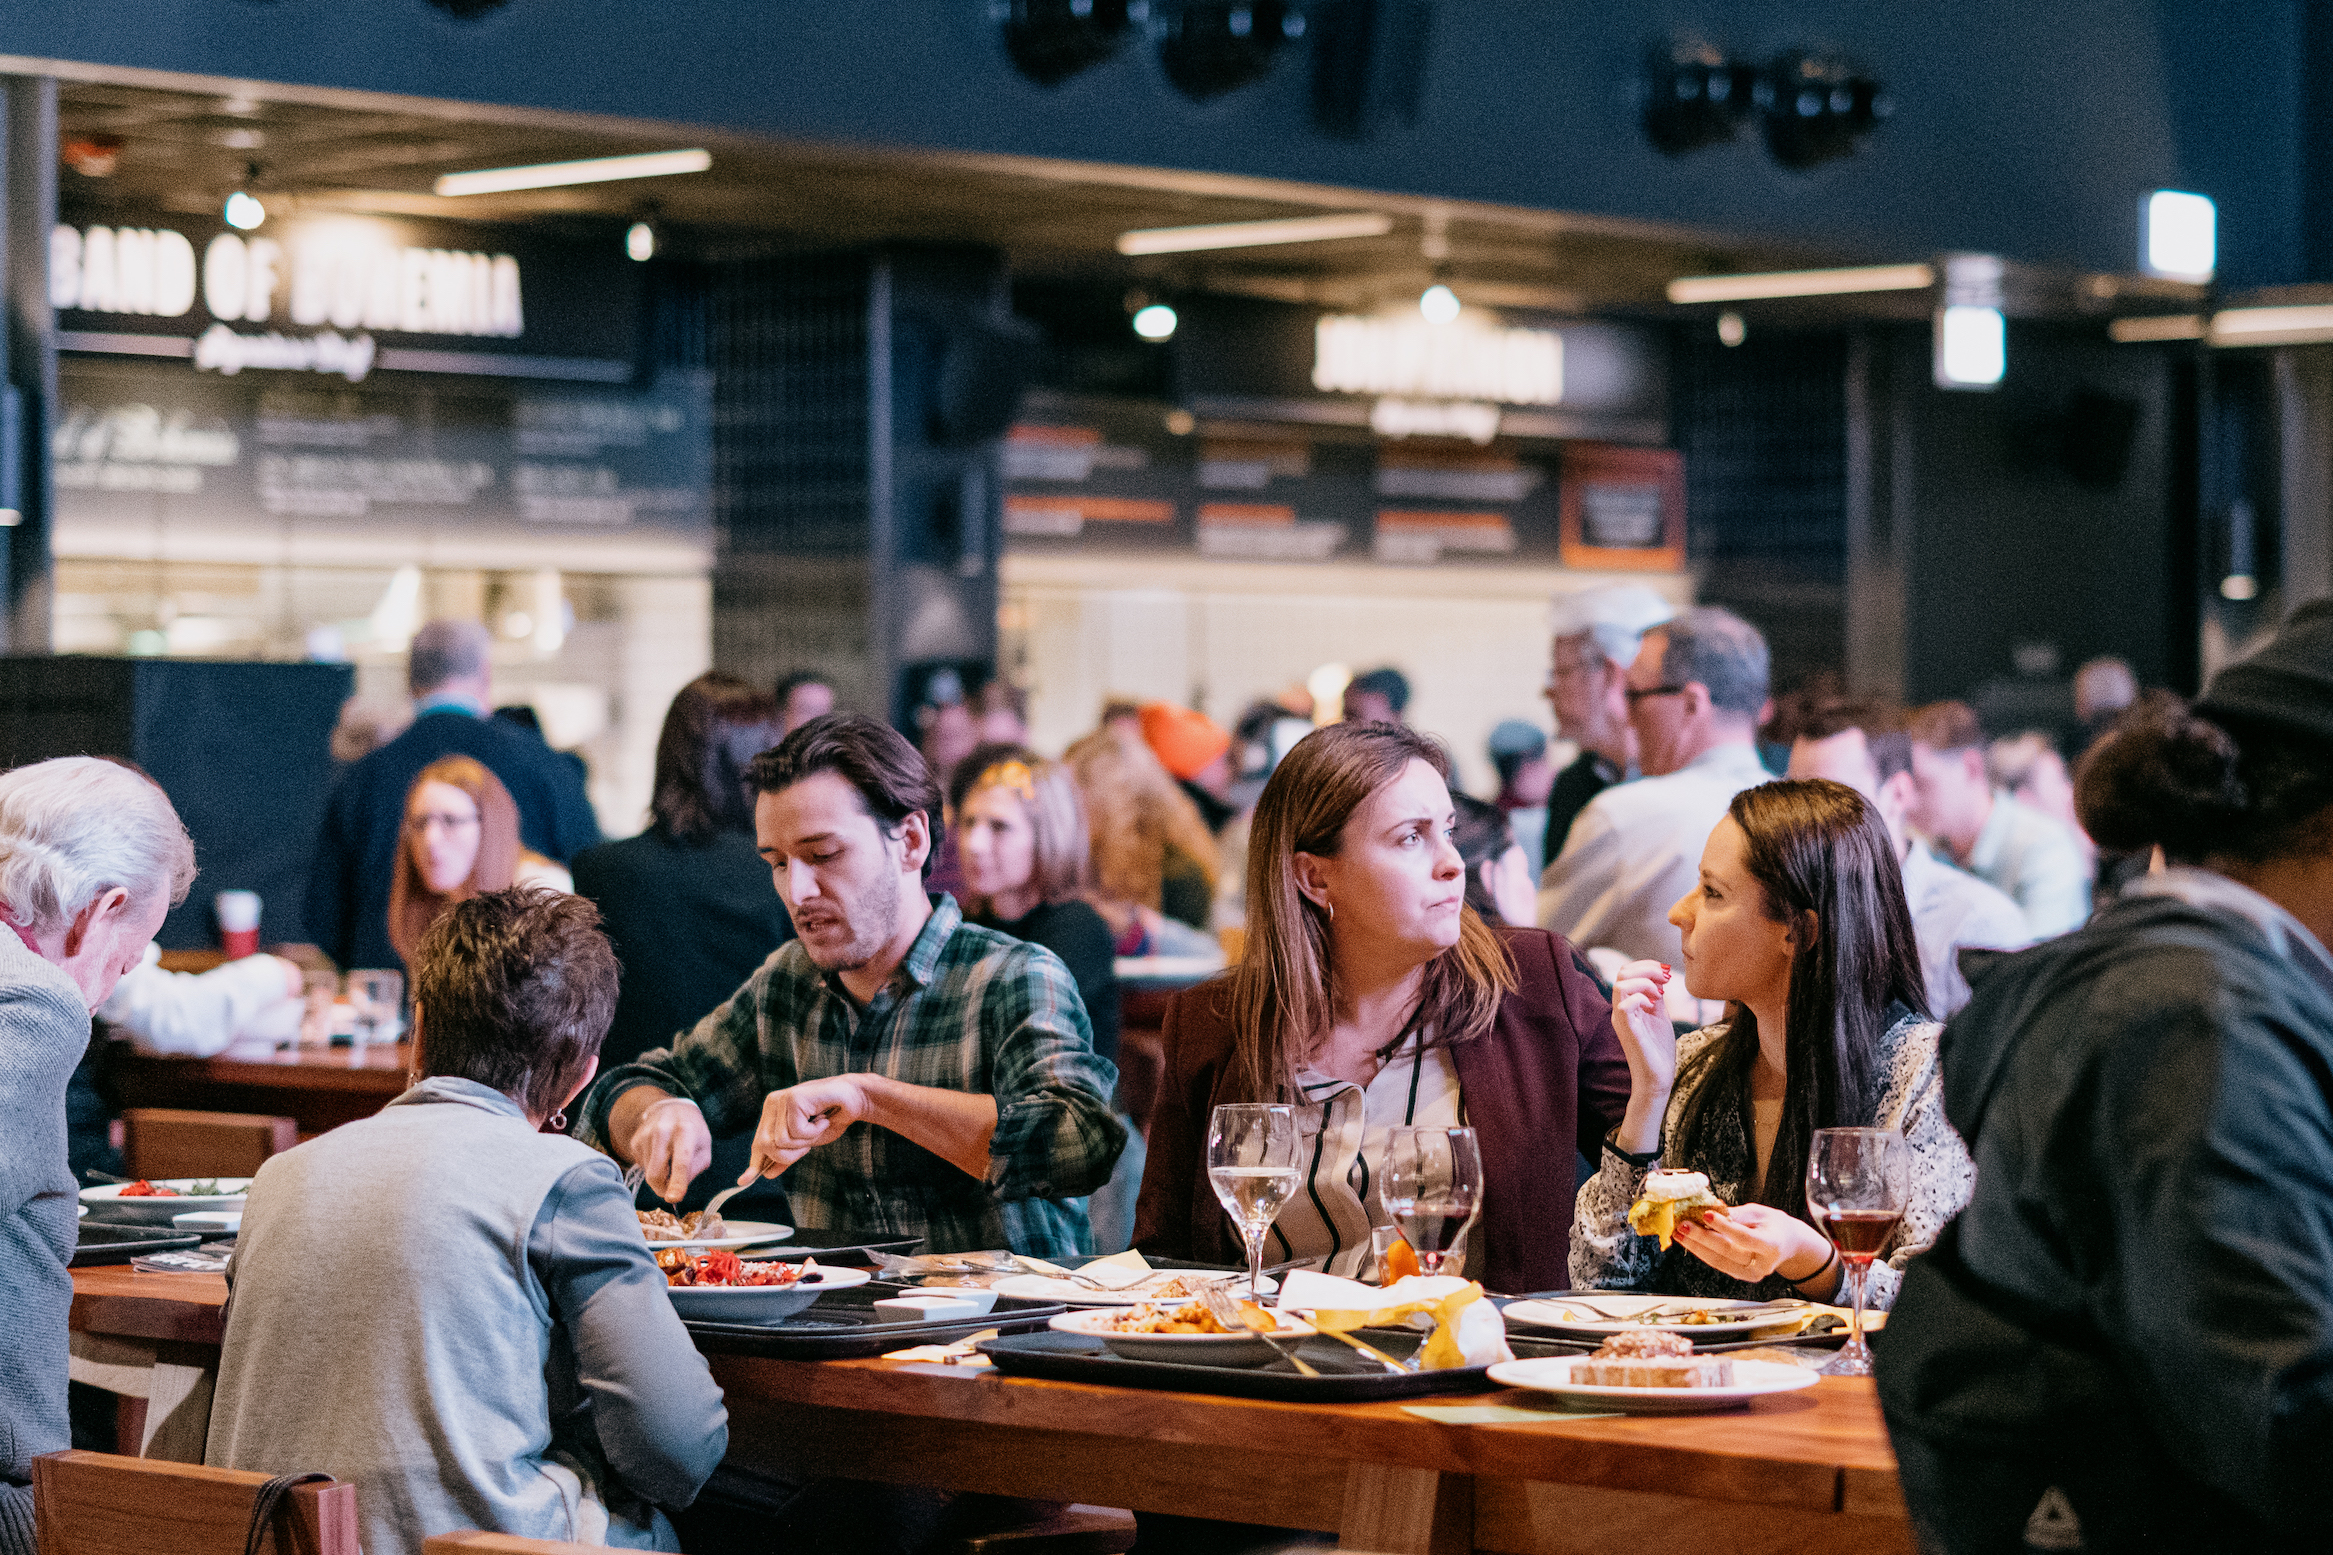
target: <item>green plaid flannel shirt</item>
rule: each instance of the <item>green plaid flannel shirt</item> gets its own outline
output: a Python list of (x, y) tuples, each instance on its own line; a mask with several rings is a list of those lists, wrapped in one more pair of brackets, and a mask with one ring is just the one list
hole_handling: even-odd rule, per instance
[(888, 983), (863, 1010), (795, 942), (778, 949), (729, 1000), (669, 1046), (612, 1070), (597, 1082), (584, 1109), (578, 1138), (605, 1151), (608, 1110), (621, 1092), (643, 1082), (696, 1101), (717, 1136), (754, 1126), (766, 1096), (802, 1081), (877, 1072), (908, 1084), (994, 1095), (998, 1111), (986, 1178), (978, 1180), (897, 1133), (863, 1122), (799, 1159), (781, 1178), (798, 1228), (871, 1237), (923, 1237), (927, 1253), (999, 1249), (1051, 1257), (1092, 1251), (1086, 1196), (1106, 1183), (1127, 1139), (1112, 1105), (1116, 1068), (1093, 1052), (1089, 1019), (1069, 970), (1049, 951), (964, 922), (955, 900), (942, 894), (929, 921)]

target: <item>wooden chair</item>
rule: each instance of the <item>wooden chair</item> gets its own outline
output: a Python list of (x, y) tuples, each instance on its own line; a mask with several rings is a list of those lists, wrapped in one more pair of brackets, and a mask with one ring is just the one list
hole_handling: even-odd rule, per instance
[[(147, 1555), (155, 1550), (177, 1555), (243, 1555), (257, 1495), (269, 1475), (74, 1450), (49, 1454), (33, 1459), (33, 1488), (39, 1555)], [(283, 1497), (260, 1546), (262, 1555), (359, 1555), (355, 1486), (342, 1481), (296, 1485)]]
[(291, 1149), (297, 1142), (297, 1122), (291, 1117), (155, 1108), (128, 1108), (123, 1111), (125, 1167), (132, 1177), (154, 1179), (252, 1176), (267, 1157)]
[(472, 1530), (429, 1537), (423, 1545), (423, 1555), (605, 1555), (604, 1548), (562, 1541), (532, 1539), (498, 1533)]

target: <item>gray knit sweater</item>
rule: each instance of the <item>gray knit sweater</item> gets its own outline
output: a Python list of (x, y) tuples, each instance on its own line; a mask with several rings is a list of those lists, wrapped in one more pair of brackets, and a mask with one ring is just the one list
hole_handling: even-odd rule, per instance
[(62, 970), (32, 954), (15, 934), (0, 929), (0, 1555), (34, 1555), (30, 1478), (33, 1457), (70, 1446), (67, 1408), (68, 1330), (72, 1288), (68, 1265), (77, 1239), (75, 1189), (66, 1158), (65, 1087), (89, 1040), (90, 1018), (79, 989)]

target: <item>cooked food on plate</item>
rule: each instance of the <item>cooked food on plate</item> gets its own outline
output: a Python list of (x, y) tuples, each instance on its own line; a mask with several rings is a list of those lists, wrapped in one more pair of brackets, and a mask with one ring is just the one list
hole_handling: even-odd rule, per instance
[[(1224, 1335), (1235, 1331), (1224, 1327), (1202, 1304), (1192, 1301), (1178, 1305), (1165, 1301), (1141, 1303), (1115, 1315), (1106, 1322), (1109, 1331), (1122, 1334)], [(1252, 1302), (1243, 1300), (1236, 1304), (1245, 1316), (1262, 1318), (1274, 1327), (1279, 1326), (1274, 1315)]]
[(1727, 1357), (1697, 1355), (1690, 1339), (1680, 1334), (1655, 1330), (1635, 1330), (1609, 1337), (1593, 1354), (1572, 1364), (1571, 1382), (1584, 1386), (1685, 1388), (1731, 1386), (1734, 1368)]
[(675, 1248), (655, 1253), (656, 1264), (667, 1273), (668, 1285), (676, 1287), (734, 1287), (793, 1285), (818, 1268), (813, 1260), (805, 1259), (798, 1263), (775, 1260), (744, 1262), (733, 1251), (718, 1249), (697, 1253)]
[(223, 1196), (219, 1182), (215, 1178), (193, 1183), (183, 1190), (141, 1179), (121, 1187), (118, 1197), (134, 1197)]
[(727, 1233), (721, 1217), (703, 1211), (692, 1212), (685, 1216), (677, 1216), (666, 1210), (659, 1209), (637, 1212), (643, 1235), (650, 1243), (718, 1239)]
[(1708, 1178), (1701, 1172), (1655, 1170), (1647, 1174), (1642, 1193), (1628, 1210), (1628, 1222), (1634, 1233), (1657, 1237), (1664, 1252), (1670, 1247), (1675, 1226), (1682, 1220), (1695, 1219), (1711, 1211), (1722, 1211), (1729, 1206), (1709, 1192)]

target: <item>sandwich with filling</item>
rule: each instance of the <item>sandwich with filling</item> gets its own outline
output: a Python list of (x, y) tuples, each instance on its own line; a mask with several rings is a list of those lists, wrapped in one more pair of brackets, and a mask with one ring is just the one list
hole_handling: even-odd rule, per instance
[(1657, 1237), (1663, 1253), (1669, 1249), (1677, 1223), (1729, 1207), (1709, 1192), (1709, 1180), (1703, 1172), (1658, 1170), (1648, 1173), (1641, 1194), (1628, 1210), (1628, 1222), (1633, 1232)]

